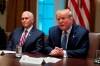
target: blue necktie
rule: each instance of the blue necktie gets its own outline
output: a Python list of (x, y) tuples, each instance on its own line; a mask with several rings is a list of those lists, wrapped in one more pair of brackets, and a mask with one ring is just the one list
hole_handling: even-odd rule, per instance
[(66, 45), (67, 39), (67, 33), (68, 32), (64, 31), (64, 36), (62, 38), (61, 44), (61, 48), (66, 49)]

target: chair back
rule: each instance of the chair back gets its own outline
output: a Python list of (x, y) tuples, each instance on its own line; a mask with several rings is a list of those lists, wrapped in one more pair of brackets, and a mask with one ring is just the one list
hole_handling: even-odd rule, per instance
[(89, 40), (90, 44), (88, 54), (87, 58), (95, 58), (95, 56), (96, 50), (100, 50), (100, 33), (89, 33)]

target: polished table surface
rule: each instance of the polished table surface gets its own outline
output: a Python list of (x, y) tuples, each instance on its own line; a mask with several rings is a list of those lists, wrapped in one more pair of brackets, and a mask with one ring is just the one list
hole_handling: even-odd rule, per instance
[[(62, 59), (56, 63), (50, 63), (39, 65), (42, 66), (100, 66), (100, 64), (96, 64), (94, 63), (94, 59), (85, 59), (71, 58), (64, 58), (58, 57)], [(15, 55), (16, 54), (6, 54), (2, 56), (0, 56), (0, 66), (35, 66), (37, 65), (26, 63), (21, 63), (19, 62), (20, 58), (16, 58)], [(23, 55), (27, 55), (31, 57), (47, 57), (49, 56), (38, 53), (23, 53)]]

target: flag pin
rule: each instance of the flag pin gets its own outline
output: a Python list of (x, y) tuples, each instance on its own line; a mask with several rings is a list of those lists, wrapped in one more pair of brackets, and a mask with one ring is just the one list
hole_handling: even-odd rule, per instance
[(31, 34), (28, 35), (31, 36)]
[(74, 34), (73, 37), (75, 37)]

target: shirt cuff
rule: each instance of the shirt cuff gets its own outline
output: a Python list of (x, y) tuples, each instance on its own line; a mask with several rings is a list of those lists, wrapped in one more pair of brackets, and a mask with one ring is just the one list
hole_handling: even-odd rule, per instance
[(52, 55), (52, 51), (48, 54), (51, 55)]
[(66, 50), (63, 50), (63, 54), (64, 53), (63, 57), (67, 57), (67, 53)]

